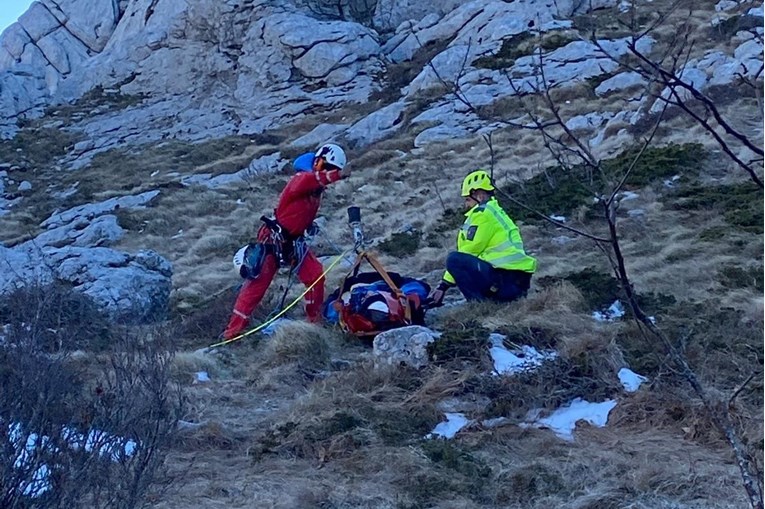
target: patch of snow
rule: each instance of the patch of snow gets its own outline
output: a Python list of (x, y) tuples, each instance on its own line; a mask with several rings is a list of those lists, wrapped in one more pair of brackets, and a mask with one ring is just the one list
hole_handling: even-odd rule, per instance
[(179, 229), (177, 233), (170, 238), (172, 239), (176, 239), (181, 237), (182, 235), (183, 237), (183, 229)]
[(621, 368), (618, 373), (618, 376), (623, 386), (627, 392), (633, 392), (637, 391), (642, 383), (648, 380), (647, 378), (641, 375), (635, 373), (628, 368)]
[(550, 416), (542, 418), (538, 417), (540, 410), (530, 411), (528, 420), (522, 427), (550, 428), (558, 437), (573, 442), (573, 432), (578, 421), (582, 420), (598, 427), (604, 427), (607, 422), (609, 412), (616, 406), (616, 401), (610, 399), (600, 403), (592, 403), (577, 397), (570, 403), (555, 410)]
[(665, 179), (663, 183), (665, 187), (674, 187), (676, 182), (680, 179), (680, 175), (675, 175), (669, 179)]
[(490, 353), (494, 363), (495, 374), (502, 375), (510, 375), (525, 371), (532, 370), (542, 364), (545, 360), (549, 360), (557, 357), (557, 352), (543, 352), (541, 353), (531, 346), (524, 345), (519, 349), (511, 351), (506, 348), (503, 343), (505, 336), (495, 333), (491, 333), (489, 339), (492, 344), (490, 349)]
[(550, 215), (549, 217), (554, 220), (560, 222), (564, 223), (566, 222), (566, 218), (565, 216), (555, 215)]
[(750, 9), (747, 13), (749, 16), (764, 17), (765, 17), (765, 11), (763, 6), (761, 6)]
[(447, 420), (438, 424), (425, 438), (429, 439), (439, 437), (447, 439), (451, 439), (463, 428), (471, 422), (470, 420), (465, 417), (462, 413), (446, 413), (445, 415)]
[(624, 191), (617, 194), (617, 198), (621, 201), (628, 201), (633, 200), (638, 198), (640, 196), (636, 193), (631, 191)]
[(196, 383), (204, 383), (212, 381), (209, 377), (208, 373), (204, 371), (200, 371), (200, 372), (195, 373), (195, 379)]
[(610, 322), (622, 317), (625, 315), (625, 310), (621, 302), (617, 300), (606, 310), (602, 312), (600, 311), (596, 311), (592, 313), (592, 317), (596, 320), (602, 322)]
[[(63, 427), (61, 435), (70, 448), (76, 451), (82, 447), (87, 452), (96, 452), (102, 456), (109, 456), (111, 460), (117, 462), (136, 453), (137, 445), (135, 441), (107, 433), (93, 428), (86, 436), (69, 427)], [(33, 433), (29, 433), (23, 448), (21, 443), (24, 431), (20, 423), (13, 423), (8, 426), (8, 437), (15, 450), (14, 468), (19, 469), (29, 468), (31, 462), (36, 460), (39, 448), (49, 453), (60, 452), (57, 448), (50, 446), (50, 438)], [(41, 464), (31, 475), (29, 480), (25, 482), (22, 492), (25, 496), (36, 498), (53, 488), (50, 481), (50, 471), (46, 464)]]

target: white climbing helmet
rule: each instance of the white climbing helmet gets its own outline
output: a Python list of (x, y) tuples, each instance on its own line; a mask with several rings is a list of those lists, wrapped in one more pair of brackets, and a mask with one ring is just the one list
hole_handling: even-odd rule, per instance
[(346, 157), (345, 153), (341, 147), (335, 144), (328, 143), (323, 145), (316, 151), (315, 158), (321, 158), (328, 164), (330, 164), (342, 170), (346, 164)]
[(248, 248), (249, 248), (249, 244), (243, 247), (237, 251), (233, 258), (233, 263), (235, 268), (237, 272), (241, 274), (241, 270), (245, 263), (246, 256)]

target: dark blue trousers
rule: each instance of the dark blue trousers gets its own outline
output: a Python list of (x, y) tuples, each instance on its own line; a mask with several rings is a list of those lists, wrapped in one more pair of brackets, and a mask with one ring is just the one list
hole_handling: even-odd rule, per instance
[(498, 269), (494, 267), (489, 263), (469, 254), (456, 252), (451, 252), (448, 256), (446, 262), (446, 268), (453, 277), (459, 289), (468, 301), (481, 300), (493, 300), (503, 302), (509, 302), (525, 296), (530, 286), (531, 273), (521, 271)]

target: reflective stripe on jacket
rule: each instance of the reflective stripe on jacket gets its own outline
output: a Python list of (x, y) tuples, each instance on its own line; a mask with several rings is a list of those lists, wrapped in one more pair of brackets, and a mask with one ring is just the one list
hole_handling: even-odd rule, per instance
[[(532, 273), (536, 272), (537, 260), (525, 253), (521, 236), (518, 228), (500, 206), (496, 199), (492, 197), (488, 202), (474, 206), (465, 214), (466, 219), (458, 234), (457, 243), (457, 250), (462, 253), (472, 254), (480, 259), (488, 262), (495, 267), (501, 269), (522, 271)], [(448, 271), (444, 275), (443, 279), (448, 282), (454, 284), (454, 279)]]

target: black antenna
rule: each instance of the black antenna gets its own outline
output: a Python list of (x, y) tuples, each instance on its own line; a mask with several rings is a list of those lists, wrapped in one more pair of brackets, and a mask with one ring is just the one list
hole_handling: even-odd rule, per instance
[(348, 216), (348, 222), (353, 233), (354, 243), (354, 248), (357, 253), (363, 248), (364, 238), (361, 222), (361, 214), (360, 207), (352, 206), (347, 208)]

